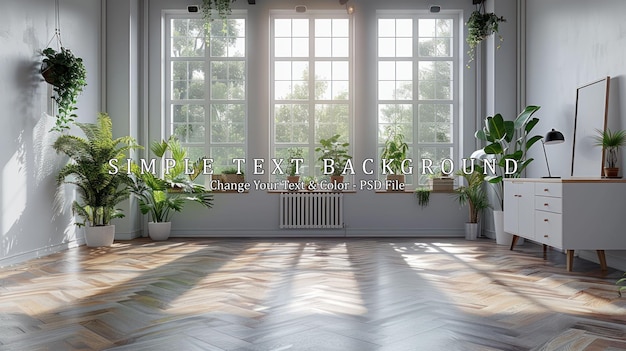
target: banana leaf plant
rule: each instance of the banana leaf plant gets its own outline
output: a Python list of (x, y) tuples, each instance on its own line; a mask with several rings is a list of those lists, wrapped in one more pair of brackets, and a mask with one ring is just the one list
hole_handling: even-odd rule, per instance
[(161, 166), (168, 155), (175, 165), (161, 176), (140, 169), (136, 164), (133, 168), (134, 183), (131, 192), (138, 198), (140, 210), (144, 215), (149, 213), (153, 222), (169, 222), (173, 213), (182, 211), (186, 202), (196, 202), (207, 208), (212, 208), (213, 196), (203, 186), (193, 182), (203, 170), (204, 156), (189, 165), (193, 172), (187, 173), (185, 161), (188, 157), (188, 150), (182, 146), (176, 137), (171, 137), (167, 140), (151, 142), (150, 150), (160, 159)]
[(172, 192), (169, 183), (165, 180), (157, 177), (151, 173), (147, 172), (142, 173), (134, 169), (135, 181), (131, 192), (139, 199), (139, 207), (142, 214), (149, 214), (153, 222), (169, 222), (173, 213), (182, 211), (186, 201), (191, 201), (196, 202), (208, 208), (212, 208), (212, 194), (203, 191), (199, 187), (192, 189), (191, 193), (179, 192)]
[[(541, 108), (533, 105), (526, 107), (513, 121), (504, 119), (501, 114), (487, 117), (484, 122), (484, 127), (475, 133), (475, 137), (487, 144), (484, 148), (473, 153), (471, 158), (495, 160), (496, 170), (495, 174), (490, 174), (485, 177), (486, 181), (496, 186), (496, 194), (503, 210), (504, 178), (519, 178), (523, 172), (534, 159), (527, 157), (527, 153), (534, 144), (542, 139), (542, 135), (531, 135), (531, 131), (540, 120), (532, 115)], [(507, 168), (507, 164), (518, 166), (511, 169)]]

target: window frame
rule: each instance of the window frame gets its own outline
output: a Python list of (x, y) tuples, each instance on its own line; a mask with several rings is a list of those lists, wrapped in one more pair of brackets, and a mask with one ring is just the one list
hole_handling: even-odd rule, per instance
[[(355, 55), (355, 29), (354, 18), (343, 10), (308, 10), (304, 13), (296, 13), (292, 10), (270, 10), (269, 21), (269, 114), (269, 158), (276, 158), (277, 149), (296, 147), (309, 148), (304, 160), (309, 159), (309, 163), (316, 170), (312, 173), (301, 172), (300, 176), (314, 176), (319, 178), (321, 166), (317, 161), (319, 155), (314, 149), (320, 145), (319, 140), (315, 140), (315, 106), (321, 104), (331, 104), (346, 105), (348, 109), (348, 131), (347, 142), (349, 142), (349, 153), (352, 157), (352, 163), (356, 160), (354, 153), (355, 147), (354, 105)], [(348, 71), (348, 96), (346, 100), (317, 100), (315, 94), (315, 63), (321, 61), (333, 62), (335, 58), (321, 57), (315, 57), (315, 19), (348, 19), (348, 58), (338, 57), (342, 61), (347, 61), (349, 66)], [(275, 19), (309, 19), (309, 42), (308, 57), (279, 57), (275, 57)], [(309, 142), (305, 145), (292, 142), (276, 142), (276, 126), (275, 105), (291, 103), (308, 105), (309, 118), (308, 133)], [(277, 100), (275, 88), (276, 76), (275, 68), (276, 62), (283, 61), (300, 61), (307, 62), (309, 66), (308, 93), (310, 97), (306, 100)], [(282, 179), (283, 175), (277, 174), (269, 174), (269, 179), (273, 181)], [(284, 170), (287, 166), (289, 160), (285, 159), (282, 165)], [(350, 174), (346, 174), (345, 178), (348, 182), (352, 179)], [(359, 167), (355, 165), (355, 171), (359, 171)]]
[[(413, 173), (406, 175), (407, 190), (426, 185), (424, 181), (419, 182), (425, 178), (421, 173), (421, 163), (416, 151), (420, 148), (427, 147), (444, 147), (448, 146), (452, 149), (451, 156), (456, 171), (460, 162), (460, 155), (462, 146), (461, 125), (461, 103), (463, 98), (461, 89), (463, 78), (462, 62), (463, 44), (461, 40), (462, 34), (461, 27), (462, 15), (461, 11), (448, 11), (436, 14), (423, 11), (411, 11), (377, 10), (376, 15), (376, 28), (375, 32), (376, 40), (375, 60), (376, 70), (375, 82), (376, 88), (375, 111), (375, 137), (377, 148), (377, 177), (383, 181), (386, 175), (382, 174), (380, 154), (385, 142), (379, 140), (381, 124), (379, 116), (379, 106), (383, 104), (406, 104), (412, 106), (412, 140), (409, 144), (410, 149), (408, 157), (412, 159)], [(451, 135), (452, 141), (448, 143), (425, 142), (419, 143), (419, 108), (420, 104), (436, 105), (448, 101), (452, 108), (452, 131)], [(381, 19), (412, 19), (412, 55), (408, 57), (379, 57), (379, 28)], [(385, 61), (391, 62), (404, 61), (411, 61), (412, 71), (412, 99), (404, 99), (380, 100), (378, 84), (380, 80), (379, 63)], [(452, 68), (452, 84), (451, 89), (452, 99), (419, 99), (419, 63), (424, 61), (442, 61), (451, 62)], [(453, 24), (451, 30), (452, 35), (451, 56), (439, 57), (435, 56), (423, 57), (419, 55), (419, 19), (451, 19)], [(438, 165), (433, 161), (433, 169)]]
[[(200, 105), (204, 107), (204, 119), (205, 133), (203, 142), (189, 143), (181, 140), (181, 146), (195, 148), (202, 148), (206, 157), (214, 159), (213, 154), (214, 148), (223, 147), (241, 148), (243, 152), (241, 158), (246, 158), (249, 152), (248, 147), (249, 104), (250, 100), (249, 83), (249, 22), (246, 10), (232, 10), (232, 13), (226, 16), (226, 20), (234, 20), (241, 19), (245, 21), (245, 29), (244, 33), (245, 43), (245, 55), (241, 57), (211, 57), (210, 44), (206, 44), (204, 56), (192, 57), (171, 57), (172, 39), (172, 19), (202, 19), (202, 14), (190, 13), (184, 10), (165, 10), (162, 15), (163, 21), (162, 43), (163, 47), (161, 64), (162, 64), (161, 94), (163, 101), (161, 117), (162, 138), (166, 139), (173, 135), (173, 105), (180, 104)], [(213, 99), (211, 95), (212, 87), (212, 78), (211, 63), (216, 61), (237, 62), (243, 62), (244, 68), (244, 98), (236, 100), (224, 99)], [(202, 62), (204, 71), (204, 99), (172, 99), (172, 63), (177, 61)], [(243, 143), (227, 142), (214, 143), (211, 139), (212, 121), (212, 108), (213, 104), (242, 105), (243, 113)], [(214, 173), (220, 173), (220, 166), (215, 159)], [(248, 162), (242, 163), (241, 167), (244, 173)], [(227, 167), (237, 167), (237, 163), (233, 163)]]

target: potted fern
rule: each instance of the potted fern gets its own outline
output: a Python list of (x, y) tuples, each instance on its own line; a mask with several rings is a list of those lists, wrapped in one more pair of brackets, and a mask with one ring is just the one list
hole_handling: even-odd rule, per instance
[(387, 179), (392, 185), (391, 190), (396, 192), (404, 188), (399, 185), (405, 183), (405, 176), (402, 172), (402, 165), (407, 156), (409, 146), (404, 140), (404, 136), (400, 133), (392, 133), (386, 140), (381, 156), (381, 161), (383, 168), (387, 161), (393, 174), (388, 174)]
[(124, 216), (120, 209), (115, 208), (119, 203), (129, 197), (132, 181), (124, 167), (119, 168), (117, 172), (111, 172), (109, 161), (113, 159), (126, 159), (130, 150), (139, 147), (133, 138), (129, 136), (112, 139), (112, 123), (110, 117), (104, 113), (100, 113), (96, 124), (86, 123), (77, 123), (78, 127), (84, 132), (87, 138), (71, 135), (62, 135), (54, 142), (53, 147), (57, 153), (62, 153), (68, 156), (70, 160), (60, 171), (57, 177), (57, 183), (75, 184), (80, 198), (72, 203), (72, 212), (82, 218), (82, 222), (77, 222), (77, 226), (86, 226), (85, 233), (85, 239), (87, 246), (93, 247), (102, 246), (109, 246), (113, 243), (115, 232), (115, 225), (111, 224), (112, 218), (120, 218)]
[(605, 162), (604, 173), (605, 177), (612, 178), (618, 177), (619, 171), (618, 163), (619, 149), (622, 146), (626, 145), (626, 130), (619, 130), (614, 132), (607, 128), (604, 130), (596, 129), (597, 136), (595, 136), (596, 146), (601, 146), (604, 148), (605, 156)]
[(41, 69), (41, 73), (45, 81), (53, 86), (54, 94), (51, 98), (57, 103), (58, 109), (55, 125), (52, 130), (61, 132), (69, 129), (71, 124), (77, 116), (75, 113), (77, 98), (83, 90), (86, 85), (86, 70), (82, 59), (74, 55), (69, 49), (62, 47), (59, 51), (49, 48), (44, 49), (42, 53), (44, 57)]

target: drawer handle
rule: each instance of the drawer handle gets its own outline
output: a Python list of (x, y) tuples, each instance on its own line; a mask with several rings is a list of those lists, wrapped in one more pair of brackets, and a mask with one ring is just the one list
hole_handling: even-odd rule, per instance
[(547, 207), (550, 205), (548, 203), (544, 203), (544, 206)]
[(548, 192), (549, 190), (550, 189), (544, 188), (544, 192)]
[(548, 222), (549, 220), (548, 219), (544, 219), (544, 222)]
[(549, 236), (550, 235), (546, 234), (545, 233), (544, 238), (548, 238)]

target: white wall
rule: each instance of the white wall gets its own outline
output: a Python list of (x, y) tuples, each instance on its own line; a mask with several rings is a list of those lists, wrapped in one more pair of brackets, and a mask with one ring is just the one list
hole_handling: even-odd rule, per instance
[[(254, 236), (315, 235), (462, 235), (467, 213), (448, 194), (433, 194), (430, 206), (424, 209), (419, 208), (414, 194), (381, 194), (365, 191), (345, 195), (345, 217), (346, 229), (341, 231), (302, 231), (298, 232), (282, 231), (278, 229), (278, 195), (257, 191), (244, 194), (215, 194), (215, 207), (208, 212), (191, 204), (183, 212), (174, 216), (172, 231), (173, 236)], [(390, 1), (386, 2), (362, 0), (355, 2), (356, 44), (356, 69), (354, 158), (362, 159), (376, 155), (376, 133), (375, 76), (370, 73), (375, 71), (376, 40), (375, 19), (377, 9), (411, 9), (427, 11), (430, 1)], [(248, 5), (246, 0), (234, 2), (234, 9), (247, 9), (249, 36), (248, 40), (250, 56), (249, 67), (250, 76), (248, 81), (250, 94), (248, 129), (248, 158), (268, 158), (269, 146), (269, 131), (268, 52), (268, 21), (270, 9), (294, 9), (296, 2), (283, 0), (269, 1), (257, 1), (257, 5)], [(142, 116), (147, 133), (142, 136), (141, 142), (145, 145), (151, 140), (159, 139), (162, 135), (160, 119), (162, 107), (161, 90), (161, 15), (163, 9), (176, 9), (183, 10), (195, 1), (152, 0), (147, 2), (148, 25), (144, 39), (149, 44), (147, 58), (149, 84), (143, 94), (146, 98), (147, 113)], [(475, 80), (476, 69), (467, 70), (463, 64), (462, 88), (463, 94), (462, 110), (461, 143), (464, 148), (461, 155), (468, 156), (475, 148), (473, 133), (476, 129)], [(336, 0), (304, 0), (296, 3), (306, 5), (308, 9), (341, 9)], [(474, 7), (469, 0), (454, 0), (442, 4), (443, 10), (462, 10), (467, 17)], [(267, 181), (263, 176), (248, 176), (248, 181), (255, 179)], [(117, 90), (118, 86), (109, 86), (109, 90)], [(117, 51), (115, 46), (107, 49)], [(111, 43), (118, 42), (109, 38)]]
[[(576, 89), (580, 86), (607, 76), (611, 76), (612, 106), (611, 113), (608, 117), (614, 127), (626, 130), (626, 99), (621, 98), (626, 88), (626, 23), (623, 16), (626, 11), (626, 2), (619, 0), (588, 1), (584, 0), (526, 0), (526, 14), (527, 18), (526, 33), (526, 69), (527, 103), (543, 106), (539, 112), (540, 122), (535, 130), (547, 132), (551, 127), (562, 131), (566, 139), (565, 144), (551, 145), (547, 149), (552, 174), (563, 176), (571, 175), (572, 145), (576, 96)], [(546, 170), (541, 149), (534, 149), (536, 159), (543, 162), (534, 162), (529, 171), (529, 176), (542, 176), (546, 174)], [(608, 265), (626, 270), (626, 252), (607, 252)], [(582, 256), (596, 261), (595, 253), (584, 252)], [(622, 168), (626, 153), (622, 149)]]
[[(31, 1), (13, 0), (3, 0), (0, 15), (0, 105), (2, 106), (0, 136), (0, 237), (0, 266), (38, 256), (76, 244), (78, 232), (74, 226), (68, 206), (74, 196), (68, 189), (59, 193), (61, 202), (55, 199), (56, 184), (55, 177), (65, 160), (61, 156), (57, 156), (51, 146), (58, 134), (48, 132), (54, 124), (54, 118), (46, 117), (46, 113), (52, 113), (49, 95), (51, 91), (50, 87), (40, 79), (39, 71), (41, 60), (40, 53), (55, 32), (54, 1), (35, 0)], [(60, 0), (61, 31), (63, 44), (84, 60), (87, 71), (87, 86), (78, 103), (79, 121), (88, 122), (93, 121), (100, 107), (100, 0)]]

